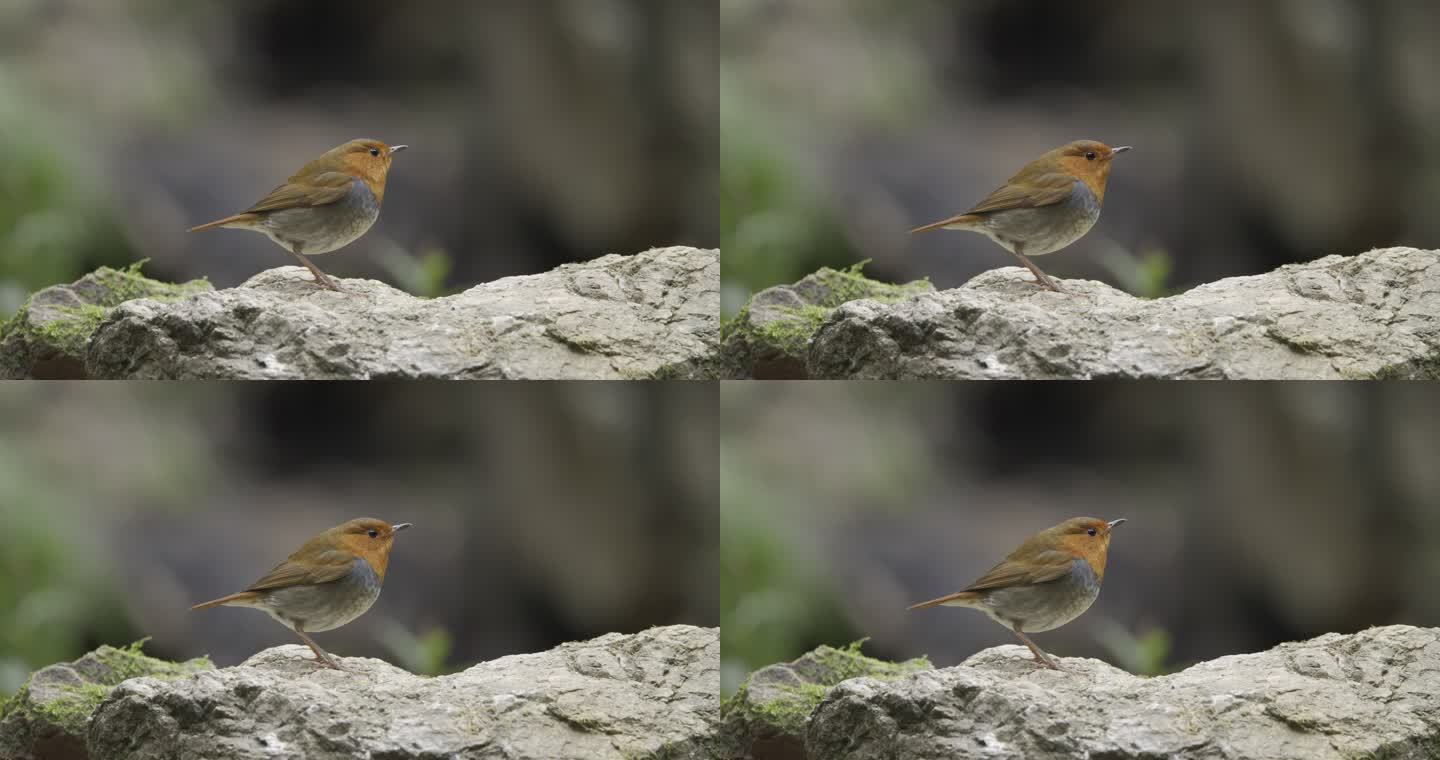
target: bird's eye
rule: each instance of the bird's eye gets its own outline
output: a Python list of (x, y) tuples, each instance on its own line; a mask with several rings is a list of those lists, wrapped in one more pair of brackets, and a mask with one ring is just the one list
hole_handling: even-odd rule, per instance
[(378, 148), (371, 148), (369, 151), (370, 155), (378, 157), (380, 153)]
[[(368, 536), (372, 538), (376, 538), (378, 536), (378, 532), (379, 531), (372, 529), (367, 532)], [(1092, 530), (1092, 536), (1093, 534), (1093, 528)]]
[(1097, 532), (1095, 528), (1090, 528), (1086, 531), (1089, 536), (1096, 536)]
[[(1086, 159), (1093, 162), (1096, 158), (1096, 153), (1092, 152), (1087, 152), (1085, 155)], [(1093, 536), (1093, 531), (1092, 534)]]

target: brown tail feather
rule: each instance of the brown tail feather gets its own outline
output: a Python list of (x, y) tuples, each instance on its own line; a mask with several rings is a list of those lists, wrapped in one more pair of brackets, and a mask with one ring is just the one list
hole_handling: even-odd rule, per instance
[(978, 599), (978, 593), (971, 591), (961, 591), (946, 596), (915, 604), (906, 609), (913, 610), (927, 608), (943, 605), (951, 602), (964, 601), (973, 601)]
[(236, 222), (245, 221), (254, 221), (258, 219), (258, 215), (251, 213), (242, 213), (190, 228), (187, 232), (193, 232), (206, 230), (225, 226)]
[(976, 221), (980, 218), (970, 214), (962, 214), (910, 230), (911, 234), (921, 233), (938, 229), (942, 229), (954, 225)]
[(191, 611), (210, 608), (227, 604), (234, 601), (245, 599), (252, 599), (257, 596), (256, 592), (248, 591), (244, 591), (195, 605), (191, 607)]

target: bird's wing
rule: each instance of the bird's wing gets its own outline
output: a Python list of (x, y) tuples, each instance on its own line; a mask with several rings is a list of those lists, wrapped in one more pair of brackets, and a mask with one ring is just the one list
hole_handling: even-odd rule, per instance
[(341, 172), (325, 172), (307, 178), (303, 183), (288, 182), (275, 188), (269, 194), (242, 213), (254, 213), (296, 208), (321, 206), (334, 203), (344, 198), (351, 190), (352, 183), (357, 181), (357, 177)]
[(995, 566), (983, 576), (967, 587), (964, 591), (976, 591), (1042, 583), (1056, 580), (1070, 572), (1074, 558), (1070, 553), (1053, 549), (1047, 549), (1021, 560), (1016, 559), (1017, 552)]
[(1057, 204), (1065, 200), (1071, 193), (1077, 180), (1074, 176), (1059, 172), (1052, 172), (1025, 179), (1024, 184), (1007, 184), (995, 190), (965, 214), (983, 213), (1022, 208), (1033, 208)]
[(262, 591), (301, 585), (310, 585), (332, 582), (340, 579), (350, 572), (355, 556), (350, 552), (337, 549), (331, 549), (317, 553), (303, 563), (296, 562), (293, 557), (279, 564), (264, 576), (249, 586), (245, 591)]

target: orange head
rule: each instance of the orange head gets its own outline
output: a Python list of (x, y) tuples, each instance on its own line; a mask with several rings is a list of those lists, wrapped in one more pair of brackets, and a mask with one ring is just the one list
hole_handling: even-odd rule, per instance
[(1058, 171), (1063, 171), (1083, 181), (1102, 203), (1113, 157), (1117, 154), (1131, 150), (1130, 146), (1111, 147), (1101, 142), (1089, 140), (1078, 140), (1048, 152), (1022, 170), (1017, 179), (1034, 171), (1036, 175)]
[(1126, 520), (1124, 518), (1108, 521), (1085, 517), (1073, 518), (1047, 529), (1036, 536), (1037, 543), (1062, 550), (1077, 558), (1085, 559), (1090, 565), (1098, 578), (1103, 579), (1112, 529)]
[(338, 549), (348, 552), (367, 561), (382, 581), (388, 566), (388, 560), (396, 532), (410, 527), (410, 523), (391, 524), (375, 518), (357, 518), (330, 529), (310, 541), (301, 550), (291, 557), (291, 561), (305, 561), (304, 555), (311, 552), (321, 552)]
[(374, 139), (355, 139), (334, 148), (307, 164), (288, 180), (293, 184), (304, 184), (307, 177), (329, 172), (341, 172), (365, 181), (378, 200), (383, 200), (386, 179), (394, 154), (409, 147), (405, 145), (390, 146)]

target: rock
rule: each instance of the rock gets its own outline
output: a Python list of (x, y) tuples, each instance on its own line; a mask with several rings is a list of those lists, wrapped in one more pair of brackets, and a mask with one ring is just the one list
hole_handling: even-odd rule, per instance
[(752, 755), (757, 760), (791, 757), (831, 760), (976, 758), (1044, 760), (1085, 757), (1112, 760), (1252, 760), (1256, 759), (1337, 760), (1366, 757), (1422, 760), (1440, 754), (1440, 630), (1396, 625), (1347, 635), (1327, 634), (1308, 641), (1284, 644), (1262, 653), (1222, 657), (1170, 675), (1144, 679), (1091, 659), (1062, 659), (1065, 672), (1037, 669), (1025, 648), (1011, 644), (982, 651), (956, 667), (923, 671), (888, 681), (866, 678), (849, 679), (831, 689), (810, 717), (804, 736), (804, 755)]
[(543, 274), (500, 279), (445, 298), (421, 299), (372, 280), (342, 280), (343, 294), (317, 289), (306, 270), (288, 266), (258, 274), (238, 288), (214, 291), (204, 282), (175, 286), (101, 269), (73, 285), (43, 290), (0, 334), (0, 377), (84, 377), (114, 379), (356, 379), (381, 378), (504, 379), (708, 379), (718, 375), (719, 323), (719, 251), (676, 247), (564, 265)]
[(820, 323), (804, 355), (806, 376), (817, 378), (886, 379), (1052, 379), (1133, 378), (1335, 379), (1440, 377), (1440, 252), (1390, 247), (1351, 257), (1333, 256), (1280, 268), (1265, 275), (1224, 279), (1169, 298), (1145, 301), (1093, 281), (1065, 281), (1066, 294), (1041, 291), (1022, 268), (1006, 268), (981, 274), (959, 289), (919, 295), (888, 304), (865, 299), (842, 304)]
[(50, 287), (36, 292), (13, 318), (0, 327), (0, 379), (73, 379), (85, 377), (83, 358), (90, 336), (115, 306), (132, 299), (146, 298), (161, 302), (170, 302), (213, 289), (207, 281), (197, 280), (177, 285), (152, 280), (139, 274), (143, 261), (122, 271), (103, 267), (71, 284)]
[(861, 274), (863, 263), (842, 271), (824, 268), (794, 284), (769, 288), (757, 294), (724, 330), (721, 364), (723, 376), (729, 379), (802, 379), (806, 377), (806, 357), (812, 335), (839, 305), (859, 299), (890, 303), (934, 290), (929, 281), (917, 281), (900, 286), (869, 280)]
[(113, 760), (296, 758), (335, 760), (363, 757), (390, 760), (479, 759), (532, 760), (710, 760), (719, 729), (719, 629), (672, 625), (631, 635), (611, 634), (540, 653), (503, 657), (448, 676), (418, 677), (374, 658), (341, 658), (346, 672), (317, 668), (307, 647), (292, 644), (265, 650), (236, 667), (210, 671), (173, 681), (142, 678), (126, 681), (114, 690), (95, 713), (88, 737), (89, 757)]
[(140, 654), (141, 641), (122, 650), (105, 645), (71, 663), (52, 665), (35, 672), (18, 693), (0, 709), (0, 758), (7, 760), (82, 760), (87, 757), (86, 737), (94, 710), (116, 685), (130, 678), (147, 677), (158, 683), (214, 668), (207, 658), (200, 658), (182, 663), (172, 663)]
[(843, 650), (823, 646), (790, 663), (772, 665), (754, 672), (725, 704), (722, 757), (788, 758), (805, 759), (804, 738), (810, 716), (832, 687), (848, 679), (862, 677), (880, 680), (893, 679), (933, 667), (924, 657), (900, 663), (892, 663), (864, 656), (858, 651), (862, 642), (856, 642)]

